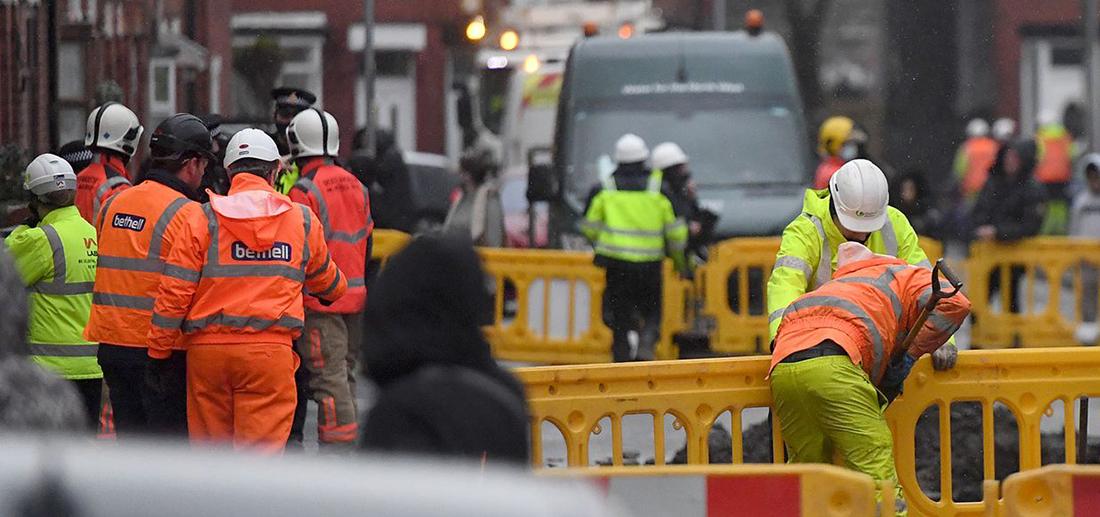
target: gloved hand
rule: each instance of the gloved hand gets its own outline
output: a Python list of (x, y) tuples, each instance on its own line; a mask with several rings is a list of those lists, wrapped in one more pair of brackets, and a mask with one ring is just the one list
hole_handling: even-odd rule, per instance
[(953, 368), (957, 362), (958, 348), (953, 344), (947, 343), (942, 346), (932, 353), (933, 366), (936, 371), (943, 371)]
[(175, 371), (176, 363), (170, 358), (160, 359), (149, 358), (146, 364), (144, 379), (146, 387), (159, 396), (169, 393), (173, 388), (174, 380), (177, 375)]
[(903, 392), (903, 383), (917, 360), (911, 357), (908, 353), (904, 353), (898, 358), (893, 360), (888, 367), (881, 382), (881, 390), (890, 403)]

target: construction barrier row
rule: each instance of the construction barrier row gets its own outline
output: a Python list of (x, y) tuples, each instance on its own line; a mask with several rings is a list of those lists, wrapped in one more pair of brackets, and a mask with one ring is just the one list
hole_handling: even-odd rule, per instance
[[(757, 465), (753, 466), (664, 466), (657, 472), (621, 467), (541, 471), (543, 475), (555, 477), (582, 478), (590, 481), (606, 494), (619, 502), (634, 517), (696, 516), (703, 517), (755, 516), (794, 517), (821, 515), (836, 517), (865, 517), (894, 514), (893, 488), (884, 491), (886, 498), (878, 505), (875, 500), (876, 483), (868, 476), (830, 465)], [(878, 512), (879, 507), (891, 510)]]
[[(954, 370), (934, 372), (928, 358), (920, 359), (906, 382), (904, 394), (890, 405), (885, 416), (893, 433), (898, 480), (904, 491), (912, 515), (982, 515), (985, 509), (980, 501), (955, 501), (955, 485), (972, 484), (980, 496), (982, 480), (995, 480), (997, 451), (1005, 437), (995, 435), (995, 419), (1010, 415), (1018, 430), (1018, 465), (1021, 472), (1039, 468), (1044, 460), (1040, 423), (1058, 407), (1064, 412), (1061, 449), (1065, 457), (1046, 459), (1050, 462), (1076, 463), (1075, 400), (1100, 394), (1100, 349), (1086, 348), (963, 351)], [(756, 418), (770, 428), (770, 433), (742, 433), (753, 410), (770, 412), (771, 402), (766, 356), (627, 364), (529, 368), (516, 370), (527, 389), (532, 419), (533, 462), (540, 467), (548, 461), (544, 448), (558, 440), (564, 442), (562, 463), (571, 467), (587, 467), (604, 460), (615, 466), (626, 465), (624, 451), (639, 449), (638, 443), (624, 443), (624, 427), (641, 415), (650, 428), (633, 428), (630, 438), (642, 440), (653, 466), (628, 467), (636, 470), (659, 469), (682, 444), (686, 449), (683, 459), (689, 464), (708, 464), (712, 426), (721, 420), (728, 422), (732, 463), (745, 463), (746, 449), (770, 446), (772, 462), (783, 463), (784, 451), (777, 420)], [(921, 460), (938, 462), (938, 487), (918, 484), (916, 444), (919, 440), (931, 440), (940, 457)], [(970, 424), (980, 416), (980, 434), (952, 437), (954, 427), (966, 423), (949, 416), (959, 404), (980, 405)], [(952, 443), (980, 440), (982, 456), (965, 458), (966, 466), (952, 452)], [(604, 433), (610, 434), (610, 459), (591, 455), (593, 440), (606, 439)], [(930, 410), (938, 410), (938, 422), (918, 436), (918, 421)], [(981, 464), (981, 479), (959, 479), (956, 469)], [(666, 421), (670, 419), (685, 438), (668, 443)], [(744, 443), (745, 436), (756, 436), (754, 443)]]

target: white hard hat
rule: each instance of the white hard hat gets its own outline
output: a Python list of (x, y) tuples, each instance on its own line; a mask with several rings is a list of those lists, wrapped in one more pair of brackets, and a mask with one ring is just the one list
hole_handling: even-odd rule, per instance
[(653, 148), (652, 155), (652, 166), (657, 169), (663, 170), (669, 167), (688, 163), (688, 157), (680, 147), (676, 143), (670, 142), (664, 142)]
[(47, 153), (35, 158), (26, 168), (24, 174), (24, 189), (31, 192), (37, 196), (41, 196), (53, 192), (76, 189), (77, 179), (72, 167), (67, 161), (53, 154)]
[(292, 119), (286, 130), (291, 155), (296, 158), (319, 156), (336, 156), (339, 151), (339, 129), (336, 119), (330, 114), (314, 108), (310, 108), (302, 111)]
[(1057, 123), (1058, 122), (1058, 118), (1054, 110), (1048, 109), (1043, 109), (1039, 114), (1037, 118), (1037, 122), (1039, 126), (1045, 126)]
[(107, 149), (119, 152), (129, 157), (134, 154), (143, 132), (143, 128), (134, 112), (121, 104), (109, 102), (92, 110), (87, 120), (84, 144), (93, 150), (100, 149)]
[(970, 120), (966, 128), (966, 136), (970, 138), (988, 136), (990, 129), (990, 127), (988, 122), (981, 118), (975, 118)]
[(886, 224), (889, 195), (886, 177), (879, 167), (866, 159), (856, 159), (846, 163), (830, 178), (829, 187), (831, 196), (840, 224), (845, 228), (854, 232), (872, 232), (880, 230)]
[(244, 159), (252, 159), (267, 162), (275, 162), (280, 160), (280, 154), (274, 141), (266, 132), (253, 128), (246, 128), (236, 133), (227, 144), (223, 164), (226, 169), (239, 160)]
[(615, 145), (614, 156), (615, 163), (621, 164), (643, 162), (649, 157), (649, 151), (643, 139), (636, 135), (628, 133), (619, 138)]
[(1009, 140), (1014, 136), (1016, 129), (1016, 125), (1015, 121), (1009, 118), (999, 118), (992, 124), (992, 135), (996, 140), (1003, 141)]

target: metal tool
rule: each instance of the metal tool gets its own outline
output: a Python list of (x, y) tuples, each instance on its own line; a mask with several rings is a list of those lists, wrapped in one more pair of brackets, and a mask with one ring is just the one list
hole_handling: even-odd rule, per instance
[[(901, 345), (897, 350), (898, 354), (907, 352), (931, 313), (936, 307), (939, 301), (952, 297), (959, 293), (964, 284), (944, 262), (942, 258), (937, 260), (932, 272), (932, 294), (928, 301), (923, 308), (916, 322), (910, 329)], [(942, 286), (940, 277), (941, 273), (946, 277), (953, 289), (949, 291), (944, 291)]]

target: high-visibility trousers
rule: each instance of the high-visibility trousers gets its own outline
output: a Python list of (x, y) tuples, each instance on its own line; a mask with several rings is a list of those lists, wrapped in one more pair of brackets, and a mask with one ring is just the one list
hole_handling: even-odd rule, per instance
[(187, 354), (187, 407), (189, 436), (193, 444), (231, 446), (235, 449), (268, 454), (281, 454), (289, 435), (296, 404), (296, 388), (294, 376), (299, 361), (289, 346), (275, 344), (234, 344), (230, 345), (198, 345), (190, 347)]
[(792, 363), (779, 363), (772, 372), (770, 379), (775, 408), (790, 463), (832, 463), (834, 452), (839, 453), (848, 468), (867, 474), (877, 481), (888, 480), (895, 482), (897, 515), (906, 515), (905, 504), (897, 478), (893, 452), (892, 435), (884, 418), (885, 400), (871, 382), (863, 370), (845, 355), (814, 358)]
[[(352, 326), (359, 322), (357, 316), (316, 312), (307, 310), (303, 335), (296, 343), (298, 354), (309, 373), (307, 393), (318, 404), (318, 440), (323, 447), (335, 446), (352, 447), (358, 438), (358, 421), (355, 396), (355, 370), (359, 348), (357, 344), (352, 344)], [(298, 404), (306, 403), (303, 399)]]

